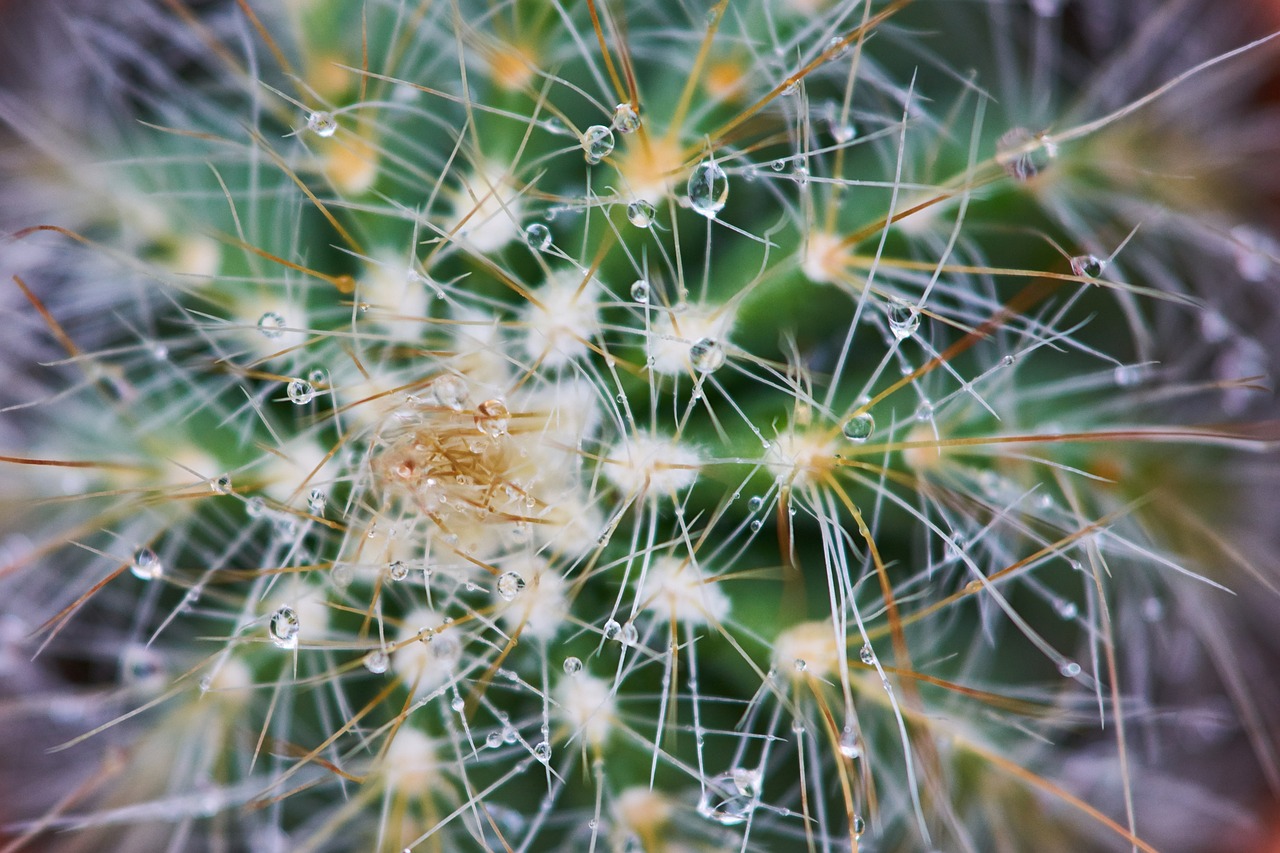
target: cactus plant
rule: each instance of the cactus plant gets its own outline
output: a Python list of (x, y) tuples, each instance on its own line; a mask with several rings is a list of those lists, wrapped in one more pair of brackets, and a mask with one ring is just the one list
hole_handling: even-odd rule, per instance
[[(1192, 61), (1113, 102), (1070, 78), (1061, 3), (966, 7), (922, 0), (747, 0), (741, 3), (347, 3), (340, 0), (190, 6), (176, 0), (153, 8), (163, 41), (119, 111), (45, 146), (72, 206), (15, 226), (7, 245), (15, 342), (7, 359), (4, 659), (23, 680), (48, 684), (11, 712), (57, 731), (54, 754), (21, 762), (34, 784), (20, 813), (4, 815), (16, 849), (242, 850), (967, 850), (1196, 849), (1190, 837), (1170, 838), (1144, 789), (1156, 786), (1162, 675), (1139, 671), (1178, 617), (1218, 669), (1263, 769), (1272, 767), (1268, 719), (1221, 647), (1230, 589), (1265, 576), (1216, 514), (1240, 499), (1223, 470), (1276, 437), (1251, 400), (1266, 353), (1242, 335), (1190, 261), (1235, 254), (1245, 273), (1269, 276), (1274, 249), (1240, 214), (1204, 212), (1196, 187), (1157, 179), (1208, 160), (1207, 142), (1159, 135), (1161, 111), (1218, 70), (1252, 62), (1261, 43)], [(1196, 336), (1203, 350), (1166, 344), (1169, 329)], [(1230, 348), (1236, 358), (1197, 365), (1193, 354)]]

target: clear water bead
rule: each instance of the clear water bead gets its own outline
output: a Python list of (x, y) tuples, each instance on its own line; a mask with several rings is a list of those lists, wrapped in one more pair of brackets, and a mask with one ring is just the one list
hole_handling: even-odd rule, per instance
[(603, 636), (606, 641), (613, 640), (618, 637), (621, 631), (621, 625), (616, 619), (612, 619), (607, 620), (603, 627)]
[(451, 374), (439, 376), (431, 385), (431, 389), (436, 400), (441, 406), (456, 411), (461, 411), (467, 398), (468, 391), (466, 383), (462, 378)]
[(868, 440), (875, 428), (875, 419), (868, 411), (848, 417), (841, 425), (841, 431), (846, 440), (857, 443), (862, 443)]
[(586, 129), (581, 140), (581, 146), (585, 153), (586, 163), (594, 165), (610, 155), (614, 148), (615, 143), (613, 134), (610, 128), (602, 125), (592, 125)]
[(920, 328), (920, 317), (918, 307), (908, 302), (896, 298), (890, 300), (887, 309), (887, 314), (890, 331), (896, 339), (903, 340), (910, 337)]
[(860, 839), (865, 831), (865, 820), (860, 816), (854, 816), (853, 826), (855, 837)]
[(706, 374), (714, 372), (724, 365), (726, 358), (725, 350), (719, 342), (711, 338), (702, 338), (691, 345), (689, 354), (692, 365), (698, 372)]
[(1081, 674), (1081, 668), (1079, 664), (1071, 661), (1063, 662), (1059, 667), (1059, 671), (1062, 676), (1068, 678), (1073, 678)]
[(853, 759), (860, 758), (862, 750), (856, 731), (852, 727), (846, 726), (842, 731), (838, 743), (838, 749), (841, 755), (847, 758)]
[(525, 228), (525, 241), (529, 247), (536, 251), (543, 252), (549, 249), (552, 243), (552, 236), (550, 230), (546, 225), (539, 223), (534, 223)]
[(502, 735), (498, 732), (494, 731), (489, 733), (486, 737), (485, 742), (486, 746), (491, 749), (498, 749), (502, 744)]
[(323, 138), (329, 138), (333, 136), (338, 128), (338, 123), (333, 114), (326, 111), (314, 111), (307, 116), (306, 123), (308, 130)]
[(300, 620), (298, 615), (291, 607), (282, 606), (272, 614), (269, 625), (269, 634), (272, 641), (277, 647), (285, 649), (293, 649), (297, 647), (297, 640), (300, 629)]
[(713, 219), (725, 206), (729, 189), (727, 176), (723, 169), (713, 160), (709, 159), (696, 166), (690, 176), (687, 186), (687, 193), (691, 207), (700, 214)]
[(566, 675), (574, 676), (580, 673), (583, 669), (583, 663), (581, 659), (575, 656), (566, 657), (563, 663), (563, 669)]
[(857, 135), (856, 127), (851, 123), (844, 123), (832, 122), (830, 126), (830, 132), (834, 141), (840, 144), (846, 143), (852, 141)]
[(322, 514), (325, 508), (327, 501), (327, 497), (323, 492), (317, 489), (313, 489), (309, 494), (308, 499), (308, 507), (311, 514), (318, 516)]
[(641, 120), (639, 115), (630, 103), (621, 103), (615, 107), (612, 118), (612, 126), (621, 133), (626, 134), (634, 132), (640, 127)]
[(509, 412), (503, 401), (498, 399), (490, 399), (479, 404), (476, 411), (475, 422), (476, 428), (482, 433), (495, 438), (506, 433), (509, 425)]
[(834, 36), (828, 42), (826, 46), (825, 52), (829, 61), (838, 59), (848, 55), (852, 47), (852, 40), (846, 37)]
[(631, 285), (630, 294), (633, 301), (640, 303), (648, 303), (650, 294), (650, 287), (647, 281), (642, 279), (636, 281)]
[(268, 311), (261, 315), (257, 323), (258, 329), (263, 336), (272, 339), (278, 339), (284, 334), (285, 321), (284, 317), (279, 313), (272, 311)]
[(397, 582), (405, 580), (408, 575), (408, 569), (403, 561), (397, 560), (390, 563), (388, 567), (388, 574), (391, 580)]
[(1042, 134), (1035, 134), (1025, 128), (1017, 127), (1008, 131), (998, 140), (996, 148), (996, 161), (1010, 177), (1021, 182), (1028, 181), (1038, 176), (1050, 163), (1056, 155), (1056, 146)]
[(859, 657), (861, 662), (869, 666), (874, 665), (876, 661), (876, 657), (872, 648), (869, 644), (865, 644), (860, 648)]
[(548, 742), (544, 740), (538, 743), (533, 750), (534, 757), (539, 761), (543, 763), (548, 763), (551, 757), (551, 748)]
[(698, 813), (704, 817), (724, 826), (740, 825), (748, 819), (754, 808), (754, 798), (758, 781), (756, 774), (739, 768), (716, 776), (708, 781), (700, 798), (697, 808)]
[(1085, 254), (1070, 258), (1070, 266), (1073, 274), (1080, 277), (1096, 278), (1100, 277), (1106, 266), (1106, 262), (1091, 254)]
[(389, 657), (385, 651), (379, 649), (370, 652), (363, 658), (363, 664), (367, 671), (374, 674), (383, 674), (389, 669)]
[(211, 490), (218, 494), (229, 494), (232, 490), (233, 486), (231, 477), (227, 473), (219, 476), (210, 483)]
[(764, 506), (764, 499), (760, 496), (753, 496), (748, 501), (748, 508), (750, 512), (757, 512)]
[(131, 562), (130, 569), (135, 576), (143, 580), (155, 580), (163, 575), (163, 564), (157, 554), (150, 548), (143, 547), (136, 552)]
[(626, 210), (626, 215), (629, 222), (634, 226), (641, 228), (648, 228), (652, 223), (656, 213), (654, 206), (649, 202), (644, 200), (638, 200), (628, 203)]
[(304, 405), (311, 402), (315, 396), (315, 390), (313, 385), (309, 381), (299, 378), (295, 378), (290, 381), (287, 386), (286, 393), (289, 400), (297, 405)]
[(627, 646), (633, 646), (638, 642), (639, 636), (637, 627), (633, 622), (629, 621), (622, 626), (621, 635), (621, 642)]
[(526, 584), (523, 578), (517, 573), (513, 571), (508, 571), (499, 576), (496, 583), (496, 589), (499, 596), (505, 601), (512, 602), (524, 588)]

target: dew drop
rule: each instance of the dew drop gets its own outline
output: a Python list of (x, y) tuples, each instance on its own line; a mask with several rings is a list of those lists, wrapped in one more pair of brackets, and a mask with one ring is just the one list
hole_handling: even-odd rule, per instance
[(526, 584), (523, 578), (517, 573), (513, 571), (508, 571), (499, 576), (496, 583), (496, 589), (500, 597), (505, 601), (509, 602), (515, 599), (520, 592), (524, 589)]
[(465, 709), (465, 702), (461, 696), (456, 696), (450, 701), (450, 706), (453, 711), (460, 713)]
[(616, 619), (610, 619), (603, 625), (603, 638), (607, 641), (617, 638), (621, 631), (621, 625)]
[(762, 527), (762, 520), (757, 519), (750, 522), (750, 528), (752, 532), (758, 532)]
[(1060, 599), (1055, 606), (1055, 608), (1060, 618), (1064, 620), (1074, 620), (1078, 614), (1078, 607), (1074, 602), (1064, 599)]
[(908, 302), (894, 298), (889, 301), (887, 309), (889, 328), (895, 338), (901, 340), (911, 337), (918, 329), (920, 325), (920, 315), (916, 306)]
[(495, 438), (505, 434), (509, 425), (509, 412), (503, 401), (495, 398), (480, 403), (477, 407), (477, 413), (474, 420), (477, 430), (489, 436)]
[(155, 552), (151, 548), (143, 547), (136, 552), (132, 560), (130, 567), (131, 572), (138, 578), (144, 580), (155, 580), (163, 575), (163, 563)]
[(397, 582), (405, 580), (408, 575), (408, 569), (403, 561), (397, 560), (390, 563), (388, 567), (388, 573), (391, 580)]
[(583, 670), (583, 663), (581, 659), (575, 656), (566, 657), (563, 663), (563, 669), (566, 675), (575, 676)]
[(629, 203), (626, 209), (626, 215), (629, 222), (635, 227), (646, 228), (652, 224), (656, 213), (654, 206), (650, 202), (643, 200), (637, 200)]
[(856, 137), (857, 133), (855, 126), (851, 123), (840, 123), (833, 121), (830, 126), (830, 132), (834, 141), (840, 144), (846, 143), (851, 141)]
[(770, 168), (776, 172), (780, 172), (784, 170), (786, 166), (786, 159), (778, 159), (770, 162)]
[(307, 116), (306, 123), (308, 130), (323, 138), (330, 138), (335, 134), (339, 124), (333, 114), (326, 111), (314, 111)]
[(842, 730), (838, 743), (838, 750), (845, 758), (855, 759), (860, 757), (862, 753), (861, 746), (856, 732), (852, 727), (846, 726)]
[(875, 428), (875, 419), (868, 411), (850, 416), (841, 424), (841, 431), (844, 437), (851, 442), (860, 443), (866, 442), (872, 434)]
[(1070, 258), (1070, 266), (1073, 274), (1079, 277), (1096, 278), (1100, 277), (1106, 266), (1106, 262), (1091, 254), (1084, 254)]
[(218, 494), (229, 494), (232, 490), (233, 486), (231, 477), (227, 474), (223, 474), (211, 482), (210, 486), (213, 491)]
[(722, 345), (717, 341), (711, 338), (702, 338), (691, 345), (689, 353), (692, 365), (698, 372), (706, 374), (711, 373), (722, 367), (726, 359), (726, 354)]
[(379, 649), (370, 652), (363, 658), (363, 664), (367, 671), (374, 674), (383, 674), (389, 669), (389, 657), (385, 651)]
[(632, 133), (640, 127), (641, 120), (639, 115), (630, 103), (620, 103), (615, 107), (612, 118), (612, 126), (621, 133), (626, 134)]
[(288, 399), (296, 405), (304, 405), (311, 402), (315, 396), (315, 390), (313, 385), (309, 381), (299, 378), (295, 378), (288, 383), (286, 391)]
[(487, 747), (491, 749), (498, 749), (502, 744), (502, 735), (498, 732), (495, 731), (488, 734), (485, 741)]
[(757, 512), (764, 506), (764, 499), (760, 496), (753, 496), (748, 501), (748, 508), (750, 512)]
[(1035, 134), (1025, 128), (1017, 127), (1008, 131), (998, 140), (996, 148), (996, 161), (1011, 178), (1023, 182), (1033, 179), (1045, 169), (1056, 155), (1056, 146), (1042, 134)]
[(525, 228), (525, 241), (528, 246), (536, 251), (543, 252), (547, 251), (550, 247), (552, 243), (552, 236), (550, 230), (546, 225), (539, 223), (534, 223)]
[(588, 164), (596, 164), (611, 154), (614, 148), (614, 138), (611, 128), (601, 125), (592, 125), (586, 129), (581, 140), (581, 146), (585, 153), (585, 159)]
[(263, 336), (272, 339), (278, 339), (284, 334), (285, 318), (280, 314), (273, 311), (268, 311), (261, 315), (257, 323), (258, 329)]
[(803, 659), (798, 658), (793, 661), (794, 669), (798, 672), (803, 672), (807, 670), (807, 662)]
[(540, 762), (545, 764), (549, 762), (551, 755), (551, 748), (548, 742), (543, 740), (536, 745), (533, 751), (534, 756)]
[(844, 57), (850, 52), (852, 45), (852, 40), (846, 37), (834, 36), (828, 42), (825, 51), (826, 57), (828, 61), (832, 61)]
[(311, 514), (319, 517), (324, 511), (327, 501), (326, 495), (318, 489), (314, 489), (309, 493), (308, 500), (308, 507)]
[(631, 285), (630, 294), (633, 301), (640, 303), (648, 303), (650, 295), (650, 287), (647, 281), (642, 279), (636, 281)]
[(736, 770), (721, 774), (709, 780), (702, 793), (697, 808), (698, 814), (723, 826), (740, 825), (747, 820), (754, 808), (754, 784), (743, 784), (742, 775), (748, 771)]
[(637, 626), (629, 620), (622, 628), (621, 633), (621, 642), (626, 646), (635, 646), (639, 638)]
[(269, 634), (272, 641), (277, 647), (287, 649), (296, 649), (300, 627), (300, 621), (297, 613), (291, 608), (283, 605), (272, 614), (269, 625)]
[(462, 378), (451, 374), (439, 376), (431, 385), (431, 389), (436, 400), (441, 406), (459, 412), (463, 407), (467, 397), (468, 391), (466, 383)]
[(859, 657), (862, 662), (863, 663), (870, 666), (875, 664), (876, 660), (875, 654), (872, 648), (869, 644), (865, 644), (860, 648)]
[(1066, 661), (1059, 666), (1059, 671), (1062, 676), (1068, 678), (1073, 678), (1077, 676), (1081, 673), (1081, 668), (1079, 664), (1071, 661)]
[(687, 191), (691, 207), (700, 214), (709, 218), (715, 218), (725, 205), (729, 189), (727, 176), (723, 169), (713, 160), (709, 159), (695, 167), (688, 180)]
[(865, 820), (860, 816), (855, 816), (853, 823), (854, 834), (856, 839), (860, 839), (865, 830)]

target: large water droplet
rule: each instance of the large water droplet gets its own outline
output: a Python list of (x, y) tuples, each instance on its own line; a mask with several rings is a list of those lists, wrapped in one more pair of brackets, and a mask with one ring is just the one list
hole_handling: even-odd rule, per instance
[(847, 418), (841, 425), (841, 431), (844, 437), (851, 442), (860, 443), (866, 442), (874, 431), (875, 427), (874, 417), (869, 412), (863, 412)]
[(575, 656), (565, 657), (563, 664), (563, 669), (566, 675), (574, 676), (580, 673), (583, 669), (583, 664), (582, 660)]
[(621, 625), (616, 619), (612, 619), (607, 620), (603, 627), (603, 638), (607, 641), (617, 638), (621, 631)]
[(630, 291), (630, 295), (633, 300), (640, 303), (648, 303), (650, 294), (650, 287), (647, 281), (642, 279), (634, 282), (631, 286)]
[(920, 325), (920, 316), (918, 308), (909, 302), (895, 298), (891, 298), (886, 309), (890, 331), (899, 340), (903, 340), (912, 336), (918, 329)]
[(1035, 134), (1025, 128), (1017, 127), (1008, 131), (998, 140), (996, 148), (996, 161), (1010, 177), (1023, 182), (1033, 179), (1047, 167), (1056, 155), (1056, 146), (1044, 134)]
[(379, 649), (370, 652), (364, 657), (363, 662), (364, 667), (370, 672), (374, 674), (383, 674), (389, 669), (389, 657), (384, 650)]
[(1066, 661), (1059, 666), (1060, 674), (1064, 677), (1069, 678), (1073, 678), (1081, 674), (1081, 668), (1079, 664), (1071, 661)]
[(1100, 277), (1106, 266), (1106, 262), (1091, 254), (1084, 254), (1070, 258), (1070, 266), (1073, 274), (1080, 277), (1096, 278)]
[(388, 567), (388, 574), (391, 580), (397, 582), (405, 580), (408, 575), (408, 569), (403, 561), (397, 560), (390, 563)]
[(876, 657), (873, 649), (869, 644), (865, 644), (860, 648), (859, 657), (862, 662), (863, 663), (869, 666), (874, 665), (876, 661)]
[(859, 758), (862, 753), (861, 746), (856, 732), (852, 727), (846, 726), (842, 731), (838, 743), (838, 749), (841, 754), (847, 758), (854, 759)]
[(748, 501), (748, 508), (750, 512), (757, 512), (764, 506), (764, 499), (760, 496), (753, 496)]
[(654, 207), (650, 202), (643, 200), (637, 200), (627, 204), (626, 215), (629, 222), (636, 227), (647, 228), (652, 224), (656, 212)]
[(233, 486), (231, 477), (227, 473), (219, 476), (211, 482), (210, 486), (213, 491), (218, 494), (229, 494), (232, 490)]
[(535, 758), (544, 764), (549, 762), (551, 757), (551, 748), (548, 742), (544, 740), (538, 743), (534, 748), (533, 753)]
[(141, 580), (155, 580), (163, 575), (163, 563), (155, 552), (151, 548), (143, 547), (136, 552), (130, 566), (131, 572)]
[(552, 236), (550, 230), (546, 225), (539, 223), (534, 223), (525, 228), (525, 240), (528, 246), (537, 251), (544, 252), (549, 249), (552, 243)]
[(326, 111), (313, 111), (307, 117), (306, 122), (308, 130), (323, 138), (328, 138), (333, 136), (338, 128), (338, 123), (333, 114)]
[(714, 372), (724, 365), (726, 358), (725, 350), (719, 342), (711, 338), (703, 338), (690, 345), (690, 360), (696, 371), (706, 374)]
[(269, 634), (272, 641), (278, 648), (293, 649), (297, 647), (297, 640), (300, 629), (300, 620), (298, 615), (291, 607), (282, 606), (272, 614), (269, 625)]
[(638, 642), (639, 636), (637, 627), (631, 620), (623, 625), (621, 632), (621, 642), (626, 646), (633, 646)]
[(581, 140), (581, 146), (585, 153), (586, 162), (590, 164), (596, 164), (612, 153), (615, 144), (613, 134), (610, 128), (602, 125), (592, 125), (586, 129)]
[(450, 374), (445, 374), (434, 380), (431, 385), (431, 389), (436, 400), (441, 406), (456, 411), (461, 411), (468, 395), (467, 383), (461, 377)]
[(315, 390), (313, 385), (309, 381), (299, 378), (295, 378), (288, 383), (286, 391), (288, 399), (296, 405), (304, 405), (311, 402), (315, 396)]
[(754, 799), (759, 778), (754, 773), (739, 768), (719, 775), (709, 780), (700, 798), (697, 808), (699, 814), (721, 825), (730, 826), (742, 824), (749, 818), (755, 806)]
[(697, 212), (709, 218), (714, 218), (725, 206), (729, 189), (727, 176), (723, 169), (711, 158), (695, 167), (688, 180), (687, 193), (691, 207)]
[(525, 581), (519, 574), (513, 571), (508, 571), (499, 576), (496, 583), (496, 589), (500, 597), (505, 601), (513, 601), (517, 596), (525, 587)]
[(498, 399), (490, 399), (479, 404), (476, 411), (475, 422), (476, 428), (482, 433), (495, 438), (506, 433), (509, 425), (509, 412), (503, 401)]
[(626, 134), (634, 132), (640, 127), (641, 121), (639, 114), (629, 103), (621, 103), (615, 107), (612, 118), (612, 126), (621, 133)]
[(263, 336), (272, 339), (278, 339), (283, 335), (283, 331), (285, 324), (285, 318), (280, 314), (273, 311), (269, 311), (262, 314), (258, 321), (257, 325), (260, 332)]

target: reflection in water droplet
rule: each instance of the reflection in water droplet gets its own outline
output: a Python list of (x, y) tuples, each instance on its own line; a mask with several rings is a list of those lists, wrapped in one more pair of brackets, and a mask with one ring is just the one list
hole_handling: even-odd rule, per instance
[(600, 125), (592, 125), (586, 129), (582, 137), (581, 146), (585, 153), (586, 162), (590, 164), (596, 164), (611, 154), (614, 148), (614, 137), (610, 128)]
[(300, 628), (300, 621), (296, 612), (288, 606), (282, 606), (272, 614), (269, 625), (269, 634), (272, 641), (278, 648), (293, 649), (297, 647), (297, 639)]
[(729, 187), (726, 173), (715, 161), (710, 159), (699, 164), (691, 173), (687, 186), (687, 191), (691, 207), (697, 212), (709, 218), (714, 218), (724, 208), (727, 198)]

